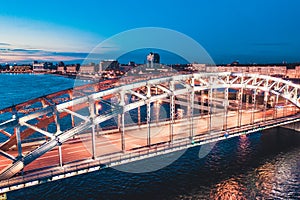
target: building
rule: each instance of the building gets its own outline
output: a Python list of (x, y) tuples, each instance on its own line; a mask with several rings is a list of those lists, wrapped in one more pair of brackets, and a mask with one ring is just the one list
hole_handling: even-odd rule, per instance
[(31, 69), (33, 68), (29, 65), (15, 65), (11, 68), (10, 69), (11, 72), (20, 73), (28, 73), (33, 71)]
[(71, 64), (73, 65), (68, 65), (64, 68), (66, 68), (66, 72), (69, 73), (77, 73), (78, 72), (80, 68), (80, 64)]
[(285, 78), (295, 78), (300, 79), (300, 66), (294, 66), (272, 65), (229, 65), (211, 66), (207, 66), (200, 64), (189, 64), (188, 67), (189, 70), (207, 72), (225, 72), (242, 73), (257, 74), (264, 75), (268, 75), (276, 77)]
[(65, 67), (63, 66), (57, 66), (57, 70), (55, 70), (59, 73), (60, 73), (64, 74), (65, 72)]
[(40, 63), (36, 61), (34, 61), (32, 67), (33, 65), (33, 72), (37, 72), (38, 73), (42, 72), (46, 72), (49, 70), (46, 68), (46, 64), (43, 62)]
[(82, 65), (79, 70), (80, 73), (85, 74), (95, 74), (96, 70), (96, 69), (95, 65)]
[(160, 55), (157, 53), (150, 52), (147, 56), (147, 68), (153, 68), (153, 65), (154, 63), (159, 64), (160, 62)]
[(109, 70), (120, 70), (120, 65), (118, 61), (116, 60), (102, 60), (99, 64), (99, 68), (98, 72), (101, 73), (102, 71)]
[(153, 53), (154, 57), (153, 58), (153, 63), (158, 63), (159, 65), (160, 61), (160, 55), (157, 53)]
[(188, 64), (187, 66), (187, 70), (195, 71), (202, 72), (206, 71), (206, 65), (204, 64), (192, 63), (194, 64)]

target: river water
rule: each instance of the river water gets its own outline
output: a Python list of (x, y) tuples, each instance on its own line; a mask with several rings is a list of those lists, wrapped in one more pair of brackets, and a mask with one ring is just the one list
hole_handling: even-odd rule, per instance
[[(204, 147), (196, 147), (188, 150), (177, 160), (168, 166), (157, 171), (146, 173), (126, 173), (110, 168), (95, 172), (49, 183), (12, 192), (7, 194), (8, 199), (171, 199), (270, 199), (300, 199), (300, 133), (282, 128), (279, 128), (256, 133), (246, 136), (229, 139), (225, 141), (218, 142), (207, 156), (200, 159), (198, 155), (199, 149)], [(72, 87), (73, 80), (60, 77), (45, 75), (0, 75), (1, 108), (35, 97), (51, 92)], [(161, 157), (162, 163), (165, 157)]]

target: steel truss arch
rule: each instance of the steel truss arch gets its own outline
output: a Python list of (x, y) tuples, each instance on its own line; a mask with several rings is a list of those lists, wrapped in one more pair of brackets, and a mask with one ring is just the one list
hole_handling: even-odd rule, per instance
[[(222, 73), (199, 73), (179, 75), (159, 78), (122, 85), (100, 91), (96, 90), (93, 93), (76, 97), (71, 96), (64, 100), (58, 101), (54, 104), (49, 104), (45, 103), (39, 110), (34, 110), (19, 117), (12, 118), (0, 123), (0, 132), (9, 137), (7, 141), (0, 145), (0, 154), (12, 160), (12, 163), (0, 172), (0, 180), (2, 180), (10, 178), (23, 169), (27, 165), (53, 148), (62, 144), (75, 135), (80, 133), (107, 120), (144, 105), (148, 105), (153, 102), (171, 97), (213, 89), (226, 88), (259, 90), (280, 96), (289, 101), (300, 109), (300, 86), (289, 81), (274, 77), (263, 75), (253, 74), (231, 73), (226, 72)], [(17, 134), (11, 134), (6, 131), (7, 128), (15, 129), (19, 126), (25, 126), (29, 129), (19, 133), (22, 140), (35, 131), (42, 133), (49, 138), (46, 142), (34, 150), (23, 156), (19, 151), (19, 157), (15, 157), (6, 152), (11, 147), (14, 145), (21, 147), (20, 143), (21, 141)], [(118, 98), (118, 102), (113, 105), (114, 109), (107, 113), (101, 114), (95, 113), (95, 109), (90, 109), (88, 115), (84, 115), (74, 112), (82, 108), (88, 107), (87, 102), (92, 106), (96, 106), (98, 102), (105, 101), (114, 95)], [(60, 131), (60, 124), (56, 118), (68, 115), (82, 119), (83, 121), (69, 129), (64, 131)], [(27, 122), (34, 119), (39, 120), (44, 123), (55, 123), (57, 131), (54, 133), (42, 130), (42, 125), (38, 123), (35, 127)], [(134, 95), (137, 100), (130, 103), (125, 103), (124, 94)], [(51, 102), (53, 101), (43, 97), (41, 101)], [(14, 109), (5, 109), (1, 112), (11, 111)], [(157, 91), (156, 95), (151, 91)], [(54, 95), (47, 97), (51, 99)]]

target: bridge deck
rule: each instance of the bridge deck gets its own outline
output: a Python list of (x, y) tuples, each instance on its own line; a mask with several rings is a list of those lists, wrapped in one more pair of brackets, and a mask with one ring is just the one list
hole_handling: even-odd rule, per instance
[[(118, 130), (100, 131), (96, 138), (96, 153), (97, 157), (96, 161), (91, 159), (91, 134), (85, 134), (79, 135), (72, 139), (62, 145), (62, 156), (64, 167), (59, 167), (59, 156), (57, 147), (48, 152), (25, 167), (22, 174), (17, 174), (17, 176), (9, 181), (7, 180), (0, 182), (0, 188), (14, 183), (13, 180), (15, 180), (15, 184), (23, 181), (24, 177), (31, 177), (27, 180), (34, 180), (41, 177), (55, 174), (65, 173), (67, 169), (79, 169), (84, 166), (91, 166), (96, 162), (98, 166), (104, 163), (108, 165), (114, 161), (117, 161), (129, 155), (132, 156), (136, 154), (140, 156), (150, 150), (159, 152), (160, 148), (172, 150), (170, 145), (175, 147), (184, 145), (186, 149), (191, 142), (189, 138), (191, 129), (189, 127), (190, 119), (175, 120), (174, 128), (173, 143), (170, 143), (170, 126), (169, 122), (151, 123), (151, 147), (147, 147), (147, 129), (146, 125), (134, 126), (129, 126), (125, 128), (125, 136), (126, 152), (121, 152), (121, 135)], [(285, 111), (285, 115), (292, 115), (289, 117), (285, 117), (283, 112), (277, 112), (277, 119), (274, 119), (274, 114), (273, 110), (268, 110), (265, 115), (262, 111), (255, 112), (255, 125), (251, 125), (251, 112), (244, 112), (242, 116), (242, 127), (237, 127), (237, 115), (232, 112), (228, 117), (228, 123), (227, 128), (230, 135), (245, 131), (253, 130), (259, 127), (275, 126), (280, 123), (287, 123), (291, 121), (299, 119), (299, 115), (295, 115), (296, 110), (290, 107)], [(208, 116), (202, 116), (194, 117), (193, 123), (194, 127), (193, 132), (195, 133), (194, 142), (207, 141), (218, 138), (224, 139), (224, 131), (221, 131), (220, 126), (223, 123), (221, 114), (219, 118), (217, 114), (213, 117), (220, 121), (211, 128), (215, 129), (214, 133), (208, 133)], [(2, 169), (10, 163), (10, 160), (1, 157), (0, 162), (0, 166)], [(29, 151), (35, 148), (35, 143), (30, 143), (25, 145), (23, 149)], [(17, 156), (17, 151), (13, 148), (10, 153)], [(267, 121), (262, 121), (264, 117)]]

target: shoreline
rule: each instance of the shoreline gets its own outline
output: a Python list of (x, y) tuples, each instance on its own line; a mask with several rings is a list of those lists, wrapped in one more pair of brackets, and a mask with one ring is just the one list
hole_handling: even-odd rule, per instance
[(64, 74), (44, 72), (40, 73), (32, 72), (5, 72), (1, 71), (0, 74), (13, 75), (51, 75), (55, 76), (68, 78), (70, 79), (74, 79), (87, 80), (92, 81), (99, 80), (100, 77), (99, 76), (91, 75), (87, 75), (73, 74)]

